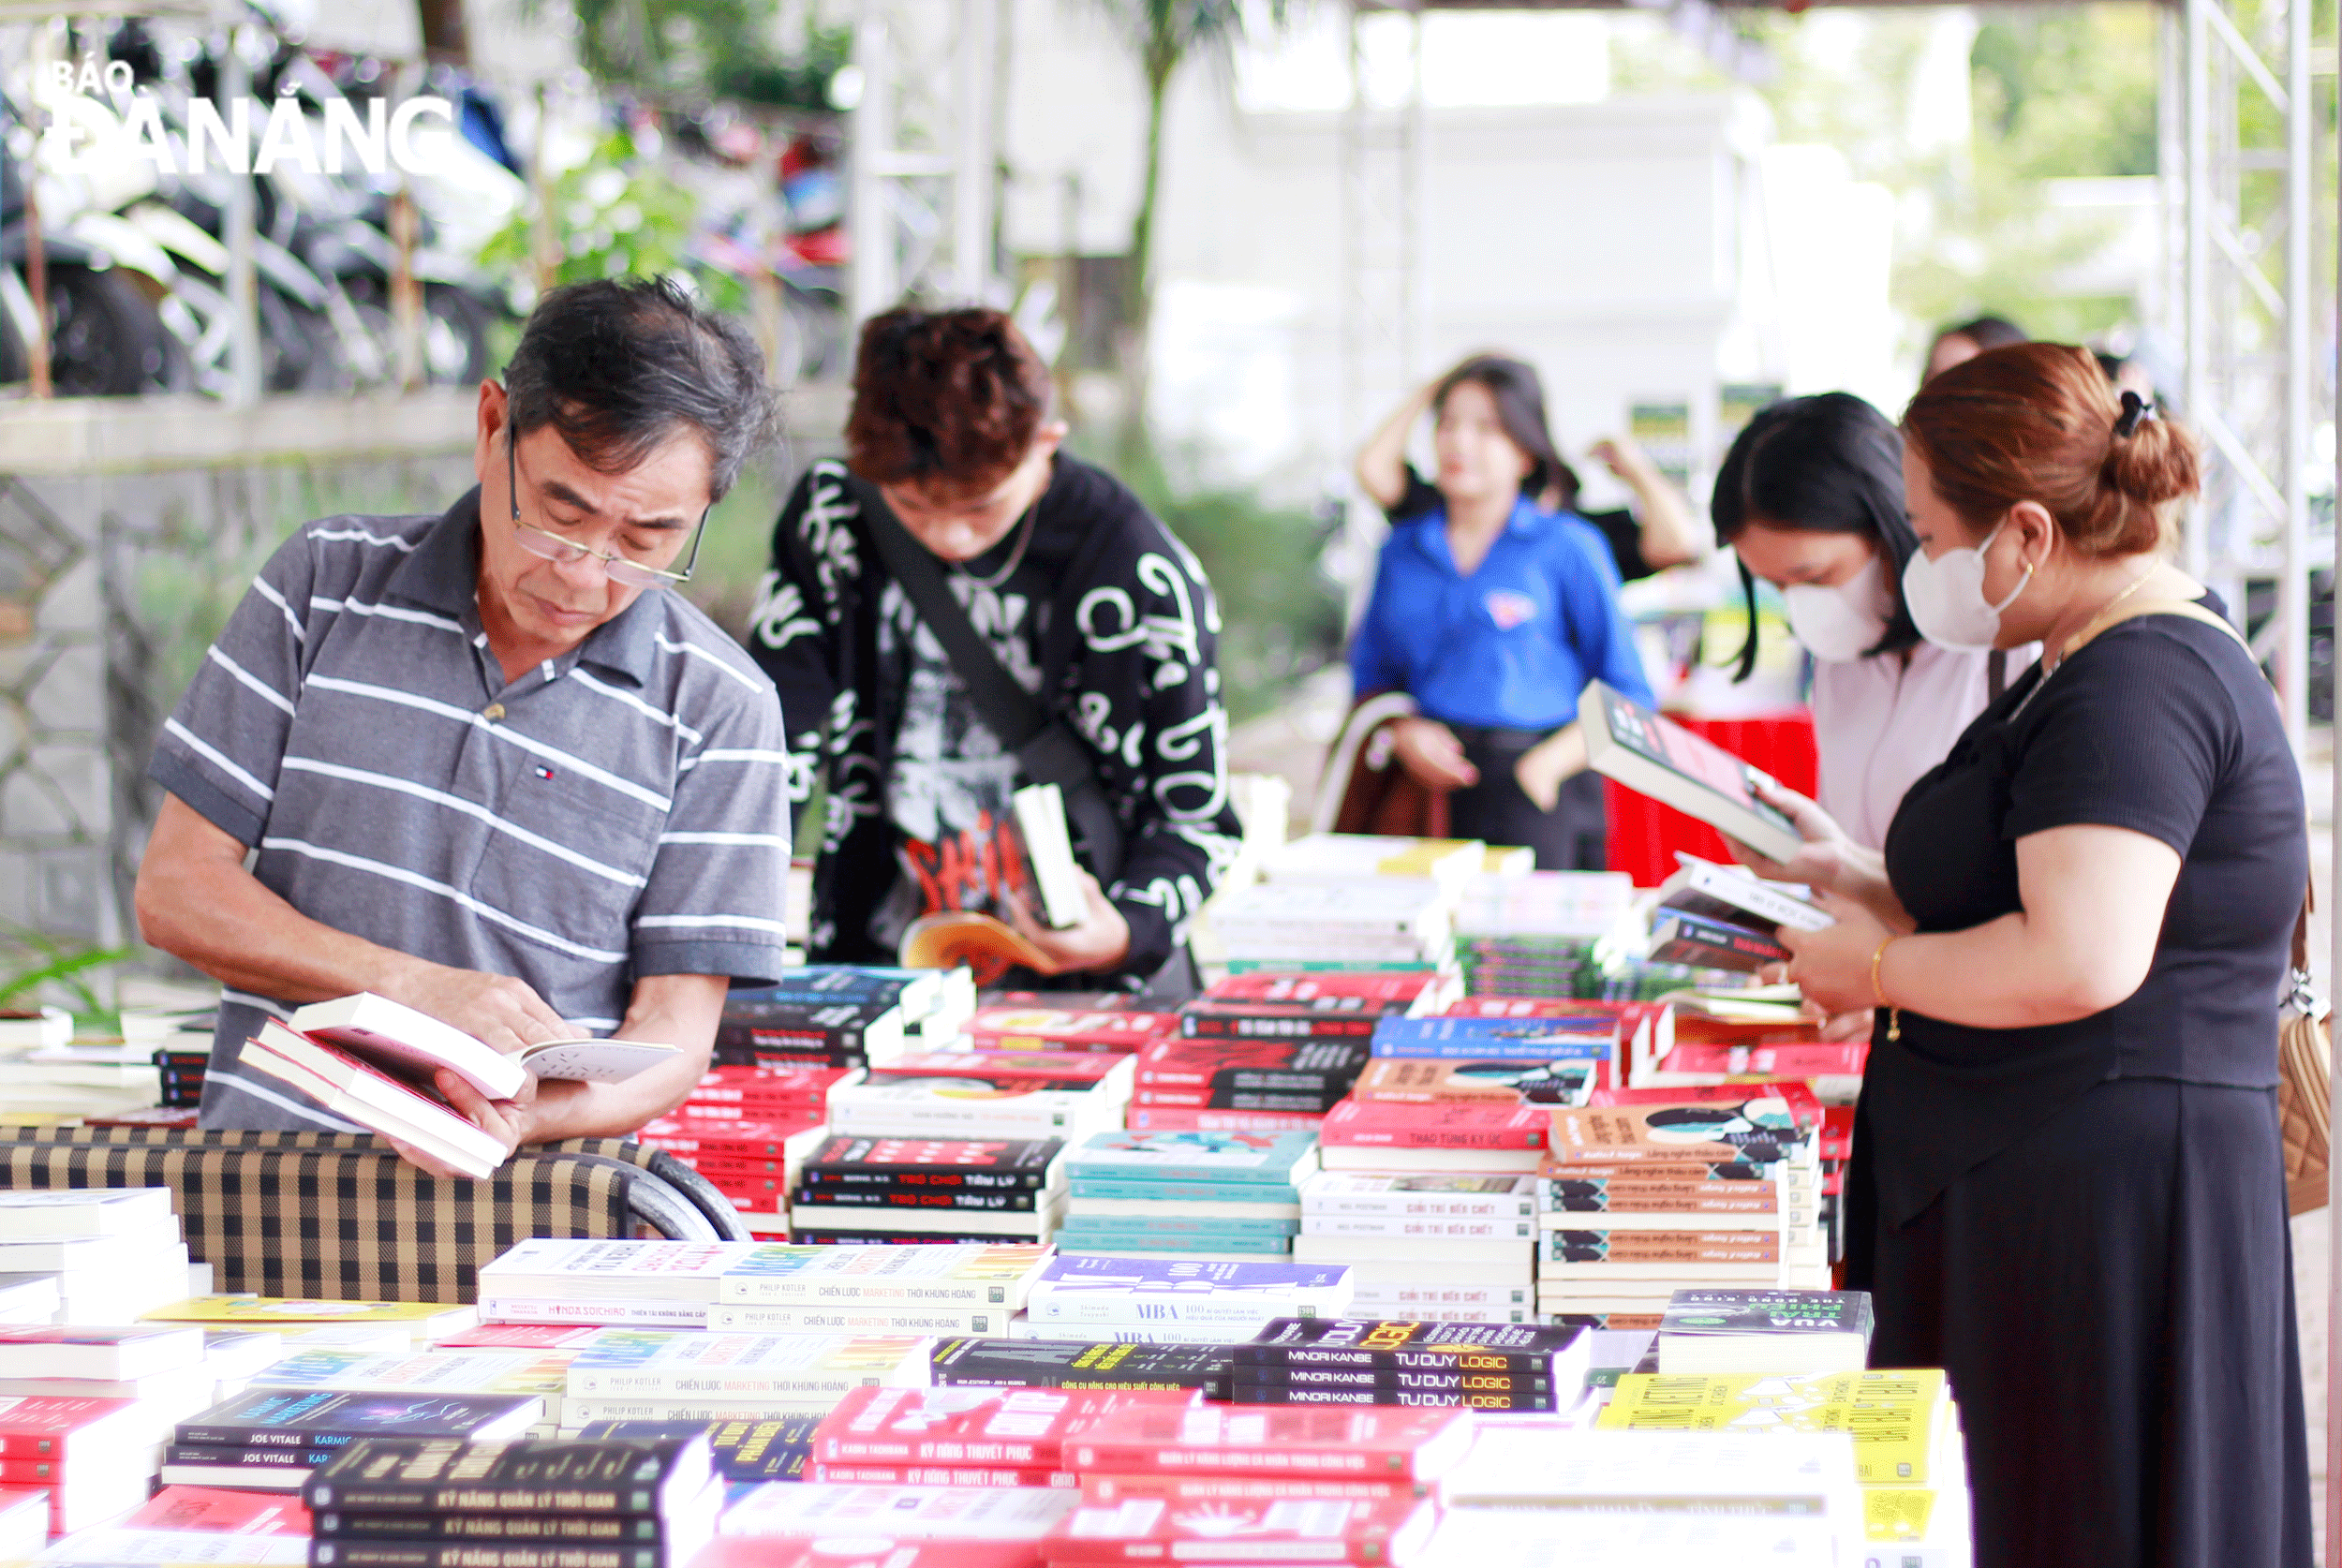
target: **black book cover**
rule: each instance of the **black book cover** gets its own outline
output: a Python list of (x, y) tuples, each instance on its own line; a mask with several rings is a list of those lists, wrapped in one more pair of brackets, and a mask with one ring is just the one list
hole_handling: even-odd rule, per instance
[(1868, 1339), (1874, 1329), (1871, 1298), (1867, 1292), (1701, 1289), (1676, 1290), (1664, 1311), (1661, 1333), (1697, 1335), (1797, 1334), (1817, 1332), (1853, 1333)]
[(1505, 1412), (1545, 1412), (1558, 1409), (1553, 1394), (1504, 1394), (1341, 1389), (1237, 1383), (1228, 1402), (1238, 1405), (1303, 1405), (1323, 1404), (1395, 1406), (1419, 1408), (1466, 1408)]
[(593, 1514), (447, 1513), (396, 1512), (357, 1513), (329, 1509), (313, 1516), (313, 1533), (319, 1537), (344, 1537), (380, 1541), (482, 1541), (521, 1544), (657, 1545), (661, 1538), (662, 1521), (656, 1516)]
[(595, 1546), (566, 1542), (520, 1545), (504, 1543), (412, 1542), (337, 1538), (313, 1539), (310, 1554), (311, 1568), (662, 1568), (662, 1549), (659, 1546), (625, 1545)]
[(1229, 1346), (1161, 1345), (962, 1339), (939, 1341), (930, 1356), (935, 1384), (1023, 1387), (1112, 1388), (1199, 1388), (1213, 1396), (1226, 1387), (1230, 1367)]
[(1664, 910), (1655, 914), (1651, 925), (1651, 945), (1647, 957), (1650, 962), (1752, 972), (1765, 964), (1787, 959), (1789, 953), (1773, 937), (1744, 925)]
[(304, 1490), (311, 1511), (544, 1512), (650, 1515), (659, 1513), (677, 1487), (695, 1486), (710, 1470), (704, 1436), (637, 1440), (516, 1440), (488, 1444), (408, 1438), (367, 1439), (351, 1444), (331, 1463), (312, 1475)]
[(277, 1469), (307, 1469), (319, 1467), (339, 1454), (339, 1447), (230, 1446), (194, 1446), (174, 1443), (166, 1448), (163, 1463), (176, 1465)]
[(863, 1066), (867, 1060), (866, 1036), (868, 1029), (896, 1011), (896, 991), (825, 998), (747, 993), (728, 1001), (714, 1042), (716, 1065), (753, 1065), (761, 1062), (802, 1065)]
[(833, 1206), (870, 1209), (875, 1219), (889, 1210), (958, 1210), (986, 1212), (1033, 1212), (1040, 1195), (1034, 1191), (966, 1191), (944, 1187), (940, 1189), (821, 1185), (806, 1182), (792, 1194), (793, 1203)]
[(1291, 1367), (1270, 1368), (1238, 1365), (1232, 1367), (1232, 1385), (1239, 1390), (1245, 1387), (1317, 1387), (1387, 1391), (1550, 1395), (1557, 1384), (1549, 1371), (1468, 1370), (1459, 1368), (1417, 1369)]
[(1451, 1369), (1549, 1374), (1554, 1357), (1569, 1349), (1582, 1330), (1533, 1324), (1463, 1324), (1399, 1321), (1281, 1318), (1271, 1321), (1254, 1339), (1229, 1347), (1234, 1364), (1254, 1368), (1343, 1368), (1400, 1371)]
[[(805, 1186), (912, 1191), (1034, 1191), (1046, 1186), (1050, 1165), (1064, 1149), (1063, 1140), (944, 1140), (841, 1136), (829, 1139), (806, 1163), (801, 1176)], [(836, 1197), (815, 1201), (848, 1201)]]
[(540, 1398), (523, 1396), (467, 1396), (254, 1389), (216, 1406), (175, 1428), (174, 1442), (190, 1447), (318, 1447), (363, 1437), (460, 1438), (511, 1418), (517, 1411), (542, 1410)]
[(823, 1416), (807, 1414), (753, 1420), (697, 1422), (610, 1421), (586, 1425), (579, 1435), (583, 1438), (646, 1441), (689, 1438), (704, 1432), (710, 1442), (717, 1473), (728, 1482), (799, 1481)]

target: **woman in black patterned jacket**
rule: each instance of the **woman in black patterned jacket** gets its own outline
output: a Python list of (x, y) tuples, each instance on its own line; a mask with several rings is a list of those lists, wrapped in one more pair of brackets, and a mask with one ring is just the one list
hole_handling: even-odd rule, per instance
[[(1037, 969), (1084, 984), (1177, 989), (1188, 923), (1233, 858), (1240, 830), (1227, 791), (1225, 717), (1214, 652), (1220, 617), (1194, 556), (1114, 477), (1058, 451), (1068, 427), (1051, 415), (1049, 373), (1011, 320), (998, 310), (899, 311), (874, 318), (861, 334), (844, 461), (819, 461), (798, 481), (780, 515), (748, 645), (780, 690), (798, 802), (825, 795), (808, 955), (832, 961), (890, 963), (911, 921), (943, 909), (988, 912), (1017, 925), (1045, 955)], [(1030, 779), (885, 560), (879, 536), (891, 519), (940, 565), (942, 579), (999, 665), (1075, 738), (1097, 780), (1112, 827), (1086, 833), (1075, 809), (1075, 851), (1090, 871), (1083, 918), (1061, 930), (1039, 924), (1020, 857), (1000, 852), (1011, 791)]]

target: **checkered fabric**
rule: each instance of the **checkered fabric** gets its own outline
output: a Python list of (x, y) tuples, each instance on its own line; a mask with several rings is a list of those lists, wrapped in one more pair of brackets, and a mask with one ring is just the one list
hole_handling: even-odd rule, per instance
[(437, 1178), (404, 1161), (371, 1135), (315, 1132), (0, 1126), (0, 1189), (165, 1186), (173, 1190), (192, 1257), (215, 1265), (215, 1289), (277, 1297), (469, 1302), (475, 1298), (477, 1267), (525, 1237), (662, 1235), (676, 1239), (747, 1239), (728, 1202), (694, 1172), (669, 1155), (620, 1139), (580, 1140), (531, 1148), (483, 1182)]

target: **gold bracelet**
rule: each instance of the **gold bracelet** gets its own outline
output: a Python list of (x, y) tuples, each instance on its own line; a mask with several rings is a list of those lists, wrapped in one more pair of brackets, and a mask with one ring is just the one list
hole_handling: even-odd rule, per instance
[(1901, 939), (1900, 935), (1889, 935), (1875, 949), (1870, 965), (1875, 1006), (1890, 1013), (1887, 1039), (1890, 1042), (1900, 1042), (1900, 1009), (1890, 1001), (1884, 993), (1881, 976), (1881, 968), (1885, 954), (1895, 940)]

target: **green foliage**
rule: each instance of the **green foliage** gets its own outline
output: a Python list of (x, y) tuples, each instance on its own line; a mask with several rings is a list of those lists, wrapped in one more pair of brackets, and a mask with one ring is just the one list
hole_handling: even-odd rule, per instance
[(76, 1018), (82, 1027), (105, 1033), (119, 1028), (119, 1014), (108, 1007), (89, 980), (94, 971), (132, 957), (129, 948), (98, 948), (67, 944), (37, 931), (20, 928), (9, 931), (7, 940), (23, 952), (22, 967), (0, 978), (0, 1004), (22, 999), (37, 1002), (41, 988), (53, 985), (71, 998)]
[(770, 0), (571, 0), (580, 26), (580, 53), (586, 69), (603, 82), (656, 96), (730, 100), (775, 108), (818, 111), (827, 109), (827, 85), (851, 52), (852, 29), (848, 25), (808, 27), (802, 51), (792, 56), (775, 46), (775, 7)]
[[(561, 284), (628, 275), (662, 276), (682, 270), (696, 212), (695, 198), (641, 155), (630, 134), (616, 129), (605, 137), (587, 162), (558, 176), (552, 196), (553, 229), (559, 254), (552, 281)], [(536, 215), (526, 208), (483, 246), (480, 261), (484, 270), (534, 272)]]
[(1971, 54), (1978, 154), (2019, 179), (2154, 174), (2157, 170), (2157, 11), (2142, 6), (2088, 5), (2076, 7), (2037, 7), (1989, 12), (1979, 25)]

